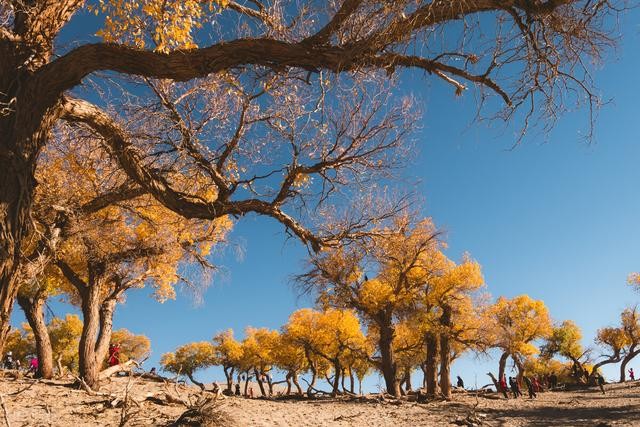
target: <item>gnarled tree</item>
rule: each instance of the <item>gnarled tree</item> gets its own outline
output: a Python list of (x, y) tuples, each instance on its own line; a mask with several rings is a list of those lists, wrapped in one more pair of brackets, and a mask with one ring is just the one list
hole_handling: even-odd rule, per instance
[[(81, 0), (0, 0), (0, 170), (5, 171), (0, 177), (0, 348), (4, 343), (9, 327), (9, 318), (18, 288), (16, 274), (29, 228), (36, 181), (34, 175), (40, 154), (58, 119), (84, 124), (98, 134), (130, 179), (171, 209), (190, 218), (215, 219), (225, 215), (255, 213), (276, 219), (302, 240), (317, 250), (326, 238), (339, 237), (344, 231), (334, 229), (324, 234), (303, 215), (287, 213), (305, 206), (295, 186), (315, 177), (315, 201), (323, 202), (340, 193), (335, 189), (350, 185), (386, 163), (386, 145), (365, 130), (370, 126), (353, 125), (338, 119), (339, 126), (331, 130), (340, 94), (352, 96), (355, 83), (346, 92), (340, 91), (349, 74), (385, 79), (399, 68), (420, 69), (453, 86), (458, 94), (472, 84), (500, 97), (506, 106), (503, 117), (508, 118), (517, 106), (526, 106), (524, 124), (537, 111), (553, 117), (563, 108), (562, 102), (577, 89), (591, 104), (596, 101), (590, 91), (589, 74), (584, 65), (610, 44), (606, 16), (619, 9), (611, 1), (573, 0), (453, 0), (449, 1), (419, 0), (380, 1), (366, 0), (237, 3), (233, 1), (188, 2), (148, 0), (125, 3), (113, 0), (99, 3), (93, 10), (105, 20), (101, 32), (105, 42), (83, 43), (70, 40), (70, 49), (59, 48), (56, 39), (65, 28), (74, 27), (74, 16), (85, 13), (88, 2)], [(110, 81), (99, 76), (101, 70), (138, 78), (163, 79), (184, 82), (207, 77), (216, 84), (233, 81), (255, 88), (257, 92), (238, 90), (235, 99), (238, 113), (230, 137), (224, 143), (190, 140), (179, 115), (171, 111), (181, 100), (170, 97), (162, 101), (177, 132), (184, 134), (185, 142), (172, 160), (186, 160), (208, 178), (216, 196), (208, 200), (176, 187), (176, 170), (160, 166), (147, 155), (144, 136), (129, 131), (126, 119), (87, 101), (70, 96), (88, 77), (98, 80), (97, 88), (108, 86)], [(231, 159), (240, 150), (256, 151), (252, 132), (244, 133), (243, 108), (263, 90), (269, 93), (272, 80), (287, 80), (277, 86), (295, 91), (307, 85), (314, 94), (303, 106), (291, 106), (315, 112), (318, 132), (328, 123), (330, 136), (310, 140), (312, 147), (300, 152), (300, 143), (289, 143), (302, 124), (278, 117), (268, 122), (281, 142), (272, 158), (290, 157), (280, 171), (270, 176), (278, 183), (268, 195), (239, 191), (262, 175), (262, 168), (249, 168)], [(200, 27), (221, 15), (225, 22), (238, 21), (218, 32)], [(362, 136), (373, 136), (383, 152), (361, 143)], [(274, 105), (287, 97), (276, 93), (260, 105)], [(103, 105), (118, 103), (106, 90)], [(361, 97), (368, 103), (378, 96), (369, 92)], [(243, 176), (233, 179), (234, 162)], [(93, 93), (86, 93), (85, 99), (96, 99)], [(438, 40), (445, 33), (447, 44)], [(187, 109), (201, 107), (192, 103)]]

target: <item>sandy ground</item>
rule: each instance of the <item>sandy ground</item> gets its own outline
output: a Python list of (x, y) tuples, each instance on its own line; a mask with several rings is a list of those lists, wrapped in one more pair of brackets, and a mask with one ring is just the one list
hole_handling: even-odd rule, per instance
[[(224, 412), (226, 420), (216, 425), (259, 426), (428, 426), (463, 425), (471, 413), (477, 425), (498, 426), (583, 426), (640, 425), (640, 382), (606, 385), (606, 396), (596, 389), (571, 392), (542, 392), (537, 400), (491, 398), (459, 394), (450, 402), (434, 402), (426, 404), (370, 399), (366, 402), (346, 402), (335, 399), (304, 401), (277, 401), (257, 399), (227, 398), (217, 404), (218, 409)], [(0, 391), (6, 412), (0, 408), (0, 425), (21, 426), (170, 425), (187, 409), (179, 403), (166, 404), (166, 394), (178, 399), (196, 401), (199, 394), (197, 388), (169, 385), (140, 379), (114, 378), (100, 389), (104, 395), (91, 396), (84, 391), (74, 389), (69, 381), (44, 381), (0, 379)], [(124, 409), (118, 400), (123, 398), (129, 386), (128, 396), (139, 403), (131, 403)], [(150, 395), (162, 398), (158, 400), (143, 400)]]

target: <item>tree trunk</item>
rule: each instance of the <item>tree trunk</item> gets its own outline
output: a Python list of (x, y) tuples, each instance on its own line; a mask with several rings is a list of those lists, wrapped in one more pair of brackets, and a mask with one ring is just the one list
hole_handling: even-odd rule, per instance
[(223, 369), (225, 376), (227, 384), (227, 390), (232, 393), (233, 384), (233, 380), (234, 368), (232, 367), (227, 366), (223, 366)]
[(193, 377), (193, 373), (189, 372), (186, 372), (186, 374), (190, 381), (194, 384), (198, 386), (201, 390), (205, 391), (206, 389), (204, 384), (198, 381)]
[(443, 305), (443, 312), (440, 319), (440, 323), (443, 327), (444, 331), (440, 335), (440, 388), (441, 392), (446, 399), (451, 399), (451, 382), (450, 378), (451, 354), (450, 338), (448, 332), (451, 326), (452, 308), (448, 305)]
[(621, 383), (626, 381), (626, 367), (630, 361), (634, 358), (639, 354), (640, 354), (640, 350), (636, 350), (636, 346), (635, 344), (630, 347), (630, 348), (627, 354), (623, 359), (620, 366), (620, 378), (619, 382), (621, 382)]
[[(15, 114), (4, 115), (0, 112), (0, 287), (0, 354), (4, 354), (3, 349), (10, 327), (10, 319), (19, 286), (17, 278), (22, 240), (29, 230), (31, 205), (35, 186), (34, 172), (35, 168), (35, 158), (31, 156), (25, 156), (25, 147), (16, 136), (10, 118)], [(5, 88), (0, 86), (0, 103), (3, 99), (1, 95)], [(16, 74), (15, 79), (15, 85), (21, 85)]]
[(100, 326), (99, 333), (96, 344), (96, 359), (99, 369), (101, 369), (107, 356), (113, 328), (113, 317), (117, 301), (115, 298), (111, 298), (102, 302), (100, 309)]
[(313, 361), (310, 354), (309, 350), (305, 347), (305, 356), (309, 365), (309, 368), (312, 374), (312, 376), (311, 380), (308, 385), (307, 392), (307, 397), (311, 397), (312, 396), (313, 388), (317, 379), (317, 370), (316, 365)]
[(288, 372), (285, 378), (285, 381), (287, 385), (286, 394), (288, 397), (291, 393), (291, 387), (292, 389), (291, 379), (293, 374), (290, 372)]
[(379, 338), (378, 343), (381, 357), (380, 366), (385, 382), (387, 392), (395, 397), (400, 396), (400, 388), (397, 376), (397, 367), (394, 356), (393, 345), (393, 340), (395, 332), (391, 322), (390, 316), (382, 316), (380, 321), (378, 322), (379, 330)]
[(426, 357), (424, 370), (425, 372), (425, 377), (427, 393), (428, 397), (434, 397), (437, 392), (437, 373), (438, 343), (438, 336), (433, 332), (428, 332), (425, 337), (426, 345)]
[(249, 371), (246, 371), (245, 381), (244, 390), (244, 396), (246, 397), (248, 396), (248, 392), (249, 376)]
[(517, 380), (518, 383), (521, 384), (523, 380), (525, 369), (523, 364), (520, 359), (516, 356), (512, 356), (514, 362), (518, 369)]
[(340, 374), (342, 369), (340, 362), (337, 358), (333, 362), (334, 373), (335, 373), (333, 382), (332, 387), (332, 394), (331, 392), (332, 397), (336, 397), (339, 393), (340, 378)]
[(262, 374), (257, 371), (259, 370), (255, 369), (254, 368), (254, 373), (256, 377), (256, 380), (260, 389), (262, 396), (266, 396), (266, 393), (262, 379)]
[(405, 380), (406, 391), (408, 392), (412, 390), (411, 375), (411, 370), (407, 369), (405, 372), (405, 376), (404, 380)]
[(349, 369), (349, 372), (350, 386), (349, 390), (351, 394), (355, 394), (355, 381), (354, 374), (352, 369)]
[(96, 355), (96, 344), (100, 327), (100, 309), (99, 286), (90, 286), (83, 295), (82, 300), (83, 326), (79, 344), (79, 372), (80, 376), (90, 388), (95, 389), (99, 388), (99, 370), (98, 361)]
[(506, 364), (510, 353), (504, 352), (501, 356), (499, 360), (498, 382), (499, 380), (500, 382), (505, 374)]
[(298, 375), (295, 373), (293, 373), (292, 376), (292, 380), (294, 385), (295, 385), (299, 396), (302, 396), (303, 394), (302, 388), (301, 387), (298, 381)]
[(47, 379), (53, 378), (53, 358), (51, 342), (44, 316), (44, 306), (47, 299), (42, 297), (42, 293), (38, 293), (37, 295), (31, 298), (19, 295), (17, 299), (33, 332), (36, 346), (36, 353), (38, 360), (38, 368), (37, 377)]

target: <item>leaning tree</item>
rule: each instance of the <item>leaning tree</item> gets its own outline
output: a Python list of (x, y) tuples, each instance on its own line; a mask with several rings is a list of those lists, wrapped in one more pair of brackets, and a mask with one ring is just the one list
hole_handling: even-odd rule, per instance
[[(367, 188), (368, 171), (384, 172), (393, 162), (389, 153), (402, 145), (403, 125), (385, 123), (384, 83), (400, 68), (417, 68), (451, 85), (460, 94), (471, 84), (496, 95), (505, 106), (503, 117), (510, 118), (518, 106), (524, 106), (524, 124), (539, 112), (545, 120), (561, 111), (568, 98), (594, 103), (587, 63), (610, 44), (609, 16), (620, 6), (611, 0), (336, 0), (326, 1), (253, 0), (165, 1), (0, 0), (0, 179), (0, 348), (9, 330), (9, 318), (18, 287), (16, 277), (23, 246), (30, 231), (36, 164), (56, 122), (62, 120), (92, 129), (131, 180), (169, 208), (189, 218), (209, 219), (252, 213), (273, 218), (315, 250), (328, 239), (343, 236), (345, 225), (358, 232), (369, 222), (363, 213), (341, 216), (340, 227), (321, 230), (310, 213), (338, 197), (353, 199), (356, 185)], [(140, 101), (141, 108), (148, 99), (121, 93), (136, 87), (159, 100), (168, 136), (155, 133), (156, 129), (136, 127), (123, 103)], [(183, 82), (181, 89), (196, 95), (211, 90), (228, 94), (219, 103), (192, 102), (168, 88), (173, 82)], [(214, 196), (207, 199), (178, 188), (196, 173), (206, 178)], [(86, 30), (87, 11), (97, 14), (103, 41), (84, 42), (94, 30)], [(202, 79), (208, 82), (203, 89), (193, 89)], [(194, 138), (193, 131), (204, 131), (204, 139)], [(204, 113), (214, 119), (200, 121)]]

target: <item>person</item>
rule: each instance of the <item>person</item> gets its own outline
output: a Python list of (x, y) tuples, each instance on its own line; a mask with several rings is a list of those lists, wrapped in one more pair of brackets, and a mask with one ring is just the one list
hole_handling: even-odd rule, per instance
[(633, 368), (630, 368), (628, 372), (629, 372), (629, 376), (631, 381), (634, 381), (635, 380), (635, 376)]
[(522, 396), (522, 394), (520, 390), (516, 379), (512, 377), (509, 377), (509, 384), (512, 392), (514, 396), (514, 398), (518, 398), (518, 396)]
[(109, 355), (108, 362), (109, 366), (115, 366), (119, 364), (120, 363), (119, 359), (119, 355), (120, 349), (119, 343), (114, 343), (116, 344), (111, 344), (109, 348)]
[(597, 373), (597, 383), (602, 393), (602, 394), (606, 394), (604, 388), (605, 380), (603, 376), (599, 373)]
[(537, 392), (543, 392), (541, 384), (538, 378), (537, 377), (533, 377), (533, 384), (534, 390), (537, 394)]
[(507, 385), (506, 376), (503, 374), (501, 378), (499, 383), (501, 390), (500, 390), (503, 394), (505, 398), (508, 398), (508, 394), (507, 393), (508, 389)]
[(457, 387), (465, 389), (464, 388), (464, 384), (463, 379), (459, 376), (457, 376)]
[(235, 386), (235, 394), (236, 396), (240, 396), (241, 394), (240, 388), (240, 384), (238, 383), (236, 383)]
[(557, 387), (558, 379), (557, 375), (554, 373), (552, 373), (549, 379), (550, 389), (554, 389)]
[(39, 361), (37, 357), (38, 356), (32, 356), (29, 362), (29, 368), (28, 372), (34, 374), (38, 371), (39, 365)]
[(5, 356), (3, 363), (4, 367), (4, 369), (13, 369), (14, 367), (14, 362), (13, 358), (12, 351), (9, 351)]
[(149, 373), (151, 375), (157, 375), (156, 368), (157, 367), (152, 367)]
[(527, 387), (528, 392), (529, 396), (530, 399), (538, 397), (534, 389), (534, 387), (533, 383), (529, 377), (525, 376), (523, 378)]
[(254, 397), (253, 387), (249, 387), (249, 398), (253, 399)]

